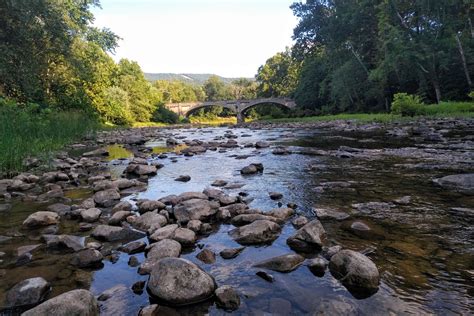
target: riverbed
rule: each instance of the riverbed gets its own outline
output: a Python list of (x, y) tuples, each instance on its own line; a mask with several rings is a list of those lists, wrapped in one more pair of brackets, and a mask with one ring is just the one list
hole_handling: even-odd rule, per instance
[[(320, 220), (326, 232), (325, 246), (339, 245), (344, 248), (365, 253), (376, 265), (380, 273), (380, 286), (375, 294), (361, 298), (347, 290), (328, 270), (322, 275), (314, 275), (304, 262), (294, 271), (287, 273), (268, 271), (275, 279), (271, 283), (257, 276), (254, 264), (268, 258), (293, 252), (285, 242), (297, 230), (289, 220), (283, 224), (281, 234), (270, 244), (246, 247), (236, 258), (228, 260), (217, 255), (215, 263), (205, 264), (195, 256), (205, 248), (217, 254), (222, 250), (241, 246), (228, 234), (235, 227), (229, 223), (212, 223), (212, 230), (199, 235), (194, 247), (184, 247), (181, 257), (194, 262), (216, 279), (217, 285), (230, 285), (238, 292), (241, 302), (240, 307), (233, 313), (246, 315), (359, 314), (385, 315), (390, 314), (470, 314), (473, 304), (474, 250), (473, 246), (474, 198), (470, 193), (449, 190), (433, 183), (433, 179), (474, 171), (474, 121), (466, 121), (461, 124), (454, 122), (429, 123), (425, 130), (416, 124), (355, 126), (351, 124), (314, 126), (298, 125), (184, 128), (148, 132), (145, 143), (138, 146), (113, 141), (113, 137), (101, 135), (107, 140), (98, 146), (108, 148), (109, 156), (100, 159), (100, 172), (109, 172), (112, 178), (120, 177), (131, 160), (138, 156), (161, 166), (156, 174), (147, 178), (142, 189), (122, 194), (122, 200), (134, 203), (140, 199), (157, 200), (169, 195), (177, 195), (187, 192), (202, 192), (218, 179), (227, 184), (219, 188), (227, 195), (240, 197), (250, 208), (265, 211), (288, 205), (295, 208), (295, 216), (303, 216), (311, 220), (317, 218), (317, 210), (335, 210), (348, 214), (343, 219), (327, 218)], [(129, 266), (130, 255), (119, 251), (116, 244), (105, 242), (101, 251), (104, 255), (103, 266), (93, 269), (80, 269), (70, 265), (71, 255), (45, 248), (40, 236), (45, 232), (24, 229), (21, 224), (29, 214), (47, 208), (52, 202), (39, 202), (33, 197), (39, 194), (26, 191), (0, 203), (11, 205), (10, 209), (0, 212), (0, 236), (5, 237), (0, 244), (0, 278), (0, 302), (4, 300), (7, 291), (18, 282), (31, 277), (42, 277), (52, 284), (48, 298), (78, 288), (88, 289), (96, 296), (115, 286), (124, 285), (117, 298), (100, 302), (102, 314), (137, 315), (141, 308), (157, 302), (146, 290), (135, 294), (131, 289), (136, 282), (148, 280), (148, 276), (137, 274), (137, 267)], [(162, 313), (222, 315), (226, 313), (211, 300), (184, 307), (163, 306)], [(93, 195), (92, 188), (81, 180), (74, 186), (64, 185), (63, 204), (74, 205)], [(93, 242), (89, 231), (80, 232), (78, 219), (63, 219), (53, 233), (80, 235)], [(188, 147), (216, 142), (224, 143), (233, 139), (237, 146), (208, 146), (204, 152), (184, 156), (182, 150)], [(40, 244), (29, 259), (18, 260), (17, 247)], [(241, 168), (253, 163), (263, 163), (263, 172), (251, 175), (241, 175)], [(68, 150), (72, 157), (91, 149), (91, 143)], [(351, 228), (354, 221), (367, 225), (370, 229), (362, 233)], [(23, 309), (7, 308), (2, 304), (4, 314), (15, 314)], [(182, 174), (191, 177), (188, 182), (174, 181)], [(282, 199), (270, 199), (269, 192), (281, 193)], [(144, 252), (132, 255), (140, 262), (145, 259)], [(318, 252), (303, 255), (308, 259), (318, 257)], [(99, 222), (108, 220), (105, 211)], [(265, 144), (256, 149), (257, 141)], [(176, 143), (167, 142), (171, 137)]]

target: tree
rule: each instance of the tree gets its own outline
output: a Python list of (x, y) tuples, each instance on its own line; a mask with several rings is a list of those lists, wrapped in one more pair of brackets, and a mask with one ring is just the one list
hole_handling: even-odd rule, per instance
[(226, 100), (232, 98), (230, 91), (230, 90), (221, 79), (217, 76), (214, 75), (209, 77), (207, 81), (204, 84), (203, 88), (206, 96), (206, 100), (209, 101), (213, 101)]

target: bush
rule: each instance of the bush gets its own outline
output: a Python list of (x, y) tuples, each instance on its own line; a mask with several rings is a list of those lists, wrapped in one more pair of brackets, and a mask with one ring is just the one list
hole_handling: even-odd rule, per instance
[(167, 108), (162, 104), (159, 104), (157, 108), (153, 114), (152, 120), (155, 122), (159, 122), (163, 123), (174, 124), (178, 123), (180, 120), (179, 115), (175, 113)]
[(406, 93), (399, 93), (394, 95), (394, 99), (392, 103), (391, 109), (391, 113), (400, 115), (405, 116), (410, 116), (421, 115), (425, 113), (425, 105), (418, 96), (414, 95), (410, 95)]
[(474, 100), (474, 91), (471, 91), (468, 95), (470, 98)]

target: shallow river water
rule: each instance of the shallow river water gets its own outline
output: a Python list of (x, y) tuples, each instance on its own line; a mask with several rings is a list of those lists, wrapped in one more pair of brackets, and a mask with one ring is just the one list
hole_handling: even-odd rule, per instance
[[(445, 171), (407, 168), (406, 164), (415, 161), (393, 156), (378, 156), (373, 159), (345, 158), (323, 155), (308, 154), (307, 149), (335, 150), (342, 146), (369, 149), (398, 148), (416, 145), (409, 139), (391, 138), (382, 133), (336, 133), (322, 130), (281, 128), (250, 130), (242, 128), (231, 128), (240, 145), (266, 140), (273, 147), (260, 149), (253, 147), (211, 151), (191, 157), (186, 157), (165, 147), (164, 138), (148, 143), (156, 153), (168, 151), (166, 159), (154, 158), (165, 166), (149, 180), (147, 190), (123, 198), (132, 201), (138, 198), (158, 199), (167, 195), (202, 190), (218, 179), (235, 185), (222, 189), (232, 196), (244, 191), (252, 201), (249, 207), (267, 210), (295, 202), (297, 214), (315, 218), (314, 208), (331, 208), (351, 214), (350, 218), (343, 221), (321, 221), (327, 233), (327, 244), (365, 252), (376, 264), (382, 276), (379, 291), (368, 298), (357, 299), (327, 271), (323, 276), (315, 276), (304, 264), (291, 273), (271, 272), (276, 282), (270, 283), (254, 275), (259, 269), (252, 267), (257, 261), (292, 252), (285, 240), (296, 231), (289, 220), (284, 226), (281, 235), (270, 246), (248, 247), (235, 259), (225, 260), (218, 256), (215, 264), (204, 264), (195, 257), (202, 246), (218, 252), (225, 248), (240, 246), (227, 234), (234, 227), (229, 224), (214, 225), (211, 235), (199, 237), (196, 248), (185, 249), (181, 257), (195, 262), (214, 277), (219, 285), (231, 285), (239, 292), (242, 304), (235, 314), (268, 315), (339, 314), (343, 315), (434, 314), (443, 315), (472, 313), (474, 292), (474, 259), (472, 217), (464, 218), (453, 213), (452, 208), (474, 208), (473, 197), (449, 192), (433, 185), (431, 179), (449, 174)], [(122, 253), (112, 261), (105, 260), (102, 268), (94, 271), (77, 269), (70, 266), (68, 256), (41, 249), (34, 253), (34, 261), (18, 266), (13, 263), (18, 246), (40, 243), (39, 236), (21, 231), (21, 222), (32, 212), (44, 209), (48, 205), (20, 202), (15, 202), (11, 211), (0, 215), (0, 235), (17, 236), (0, 245), (0, 251), (7, 253), (1, 265), (0, 303), (8, 289), (18, 282), (29, 277), (41, 276), (53, 284), (50, 297), (75, 288), (88, 288), (96, 295), (120, 283), (130, 288), (135, 282), (149, 278), (137, 274), (137, 268), (128, 266), (129, 255)], [(150, 304), (150, 298), (146, 291), (139, 295), (131, 291), (120, 300), (120, 307), (104, 307), (103, 313), (128, 315), (137, 314), (140, 308)], [(174, 137), (209, 141), (226, 134), (228, 127), (172, 130)], [(226, 314), (210, 301), (189, 307), (169, 308), (169, 314)], [(132, 153), (115, 146), (114, 154), (108, 163), (112, 174), (121, 175)], [(253, 162), (263, 163), (265, 169), (262, 174), (242, 176), (239, 169)], [(356, 235), (348, 228), (356, 219), (365, 223), (372, 229), (368, 235)], [(362, 211), (354, 203), (383, 202), (385, 206), (374, 211)], [(74, 202), (90, 196), (93, 192), (78, 189), (67, 194)], [(77, 221), (61, 222), (60, 233), (76, 232)], [(274, 146), (284, 146), (294, 153), (286, 155), (273, 155)], [(281, 192), (284, 198), (278, 202), (269, 198), (268, 192)], [(191, 181), (183, 183), (173, 180), (180, 175), (190, 175)], [(395, 200), (410, 196), (409, 202), (399, 204)], [(143, 261), (143, 253), (134, 256)]]

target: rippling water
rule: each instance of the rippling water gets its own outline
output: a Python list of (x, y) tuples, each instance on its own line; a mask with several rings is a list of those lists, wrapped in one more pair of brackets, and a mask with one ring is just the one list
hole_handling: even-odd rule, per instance
[[(195, 259), (200, 247), (185, 250), (182, 257), (197, 263), (216, 278), (218, 285), (231, 284), (241, 293), (242, 304), (237, 313), (260, 315), (266, 313), (286, 315), (316, 314), (330, 311), (334, 314), (371, 314), (375, 315), (396, 314), (469, 314), (472, 310), (474, 263), (472, 241), (473, 231), (470, 222), (453, 216), (449, 211), (452, 207), (473, 207), (474, 203), (471, 197), (446, 192), (432, 185), (431, 179), (445, 174), (439, 171), (427, 171), (397, 167), (404, 159), (388, 157), (381, 159), (346, 159), (333, 157), (296, 154), (277, 156), (272, 153), (272, 148), (256, 149), (252, 147), (213, 151), (191, 157), (170, 153), (166, 159), (157, 159), (165, 166), (149, 181), (147, 191), (125, 198), (131, 200), (138, 198), (158, 199), (167, 195), (193, 191), (201, 191), (218, 179), (241, 185), (240, 189), (223, 189), (226, 193), (234, 195), (244, 191), (252, 200), (249, 207), (269, 210), (278, 206), (278, 202), (271, 200), (267, 193), (275, 191), (283, 194), (282, 204), (297, 203), (297, 213), (314, 219), (313, 207), (330, 207), (352, 214), (351, 218), (342, 222), (322, 222), (328, 235), (327, 244), (339, 244), (346, 248), (360, 251), (371, 248), (370, 258), (375, 262), (381, 274), (380, 290), (370, 298), (357, 300), (327, 271), (323, 277), (314, 276), (305, 265), (290, 273), (271, 272), (276, 281), (270, 284), (255, 275), (256, 269), (250, 266), (261, 260), (291, 252), (285, 241), (295, 230), (290, 223), (286, 224), (279, 238), (270, 246), (248, 247), (235, 259), (227, 260), (217, 257), (216, 263), (207, 265)], [(90, 288), (96, 295), (118, 283), (130, 287), (137, 281), (147, 279), (127, 264), (129, 256), (121, 252), (117, 262), (107, 261), (102, 269), (95, 271), (77, 270), (68, 265), (68, 256), (41, 251), (28, 266), (8, 268), (0, 286), (0, 294), (26, 277), (42, 276), (53, 284), (53, 295), (78, 287)], [(387, 139), (383, 134), (338, 134), (301, 128), (262, 130), (232, 129), (240, 145), (265, 140), (274, 145), (284, 145), (297, 152), (303, 148), (336, 149), (341, 145), (359, 148), (395, 148), (414, 145), (408, 140)], [(222, 224), (214, 227), (213, 233), (199, 240), (198, 245), (218, 252), (225, 248), (238, 246), (227, 233), (234, 226)], [(42, 206), (18, 204), (10, 215), (0, 216), (0, 235), (16, 230), (29, 213), (39, 210)], [(369, 215), (358, 214), (351, 204), (371, 202), (391, 202), (403, 196), (411, 196), (409, 205), (394, 205), (388, 210)], [(189, 139), (210, 140), (225, 134), (226, 128), (174, 130), (174, 135)], [(123, 301), (124, 314), (132, 314), (150, 303), (147, 293), (136, 295), (131, 292)], [(209, 301), (195, 306), (173, 310), (184, 314), (225, 314)], [(361, 220), (372, 228), (370, 236), (358, 237), (346, 228), (355, 220)], [(240, 169), (253, 162), (263, 163), (265, 169), (262, 175), (241, 176)], [(20, 245), (33, 243), (29, 235), (14, 243), (0, 244), (0, 251), (11, 252)], [(157, 153), (167, 152), (162, 138), (148, 144)], [(109, 161), (110, 168), (120, 174), (126, 161)], [(75, 222), (62, 224), (61, 232), (74, 231)], [(191, 181), (185, 183), (173, 181), (179, 175), (191, 175)], [(347, 183), (320, 189), (325, 183), (336, 181)], [(130, 153), (117, 150), (117, 158), (128, 158)], [(78, 199), (90, 193), (84, 190), (71, 196)], [(138, 260), (143, 261), (143, 254), (138, 254)]]

